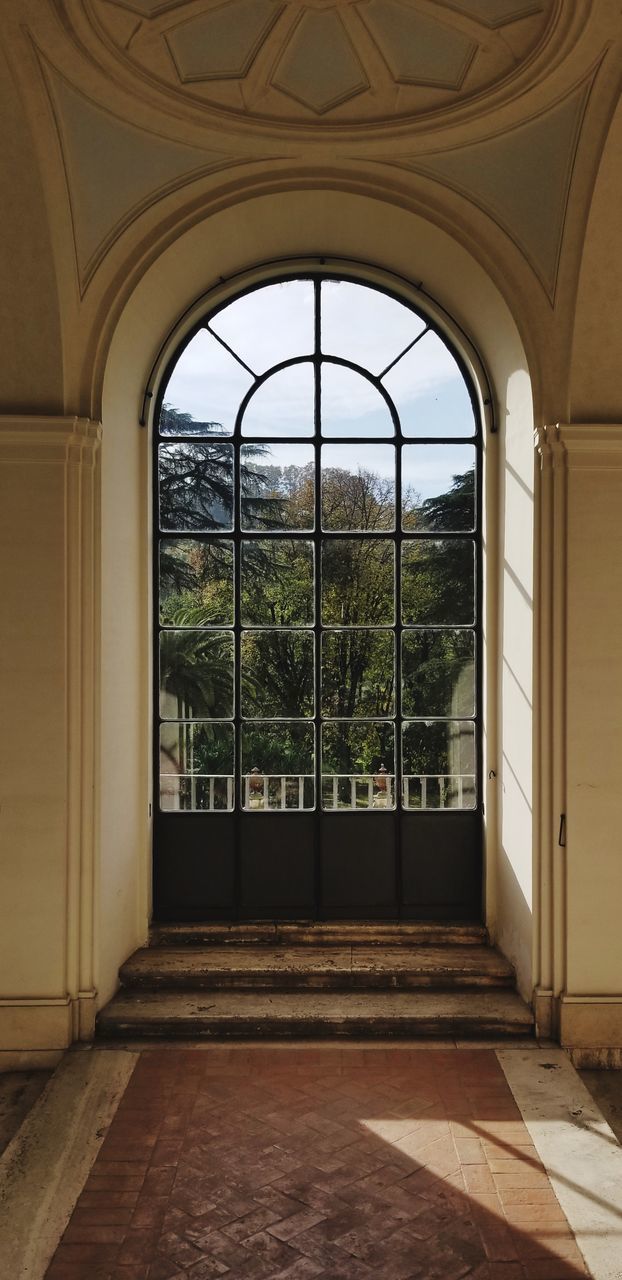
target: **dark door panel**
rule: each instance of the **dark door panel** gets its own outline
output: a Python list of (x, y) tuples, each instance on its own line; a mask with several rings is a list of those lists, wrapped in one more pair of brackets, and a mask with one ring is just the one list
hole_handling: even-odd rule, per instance
[(479, 812), (446, 812), (403, 813), (401, 820), (402, 825), (401, 848), (404, 915), (411, 918), (479, 919), (481, 915), (482, 851), (481, 816)]
[(366, 813), (322, 815), (320, 823), (321, 899), (324, 914), (339, 917), (387, 918), (398, 915), (398, 896), (396, 866), (395, 831), (396, 823), (394, 814)]
[(204, 813), (175, 813), (158, 814), (154, 855), (154, 917), (161, 920), (186, 920), (230, 917), (235, 911), (235, 849), (234, 828), (230, 815), (210, 814), (207, 822)]
[(244, 918), (313, 918), (315, 914), (315, 853), (314, 818), (312, 814), (263, 814), (241, 814), (240, 821), (240, 912)]

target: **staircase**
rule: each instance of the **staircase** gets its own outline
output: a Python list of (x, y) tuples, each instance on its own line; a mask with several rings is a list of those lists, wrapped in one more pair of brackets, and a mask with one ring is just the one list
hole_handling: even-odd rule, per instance
[(121, 990), (98, 1016), (99, 1038), (196, 1038), (445, 1037), (472, 1038), (530, 1036), (534, 1031), (531, 1011), (514, 991), (514, 971), (503, 955), (488, 945), (484, 928), (475, 925), (352, 923), (308, 923), (179, 924), (154, 926), (148, 946), (135, 952), (120, 969)]

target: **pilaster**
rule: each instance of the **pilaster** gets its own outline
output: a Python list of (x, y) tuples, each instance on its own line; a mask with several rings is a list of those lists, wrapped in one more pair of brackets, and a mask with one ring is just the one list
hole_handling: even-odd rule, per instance
[(622, 1046), (622, 955), (618, 915), (622, 884), (619, 825), (619, 790), (622, 773), (622, 680), (620, 638), (622, 631), (622, 425), (612, 424), (566, 424), (543, 428), (535, 434), (539, 463), (536, 494), (539, 527), (537, 553), (539, 568), (536, 627), (538, 666), (536, 722), (536, 774), (538, 781), (538, 833), (534, 879), (538, 889), (535, 940), (535, 1010), (540, 1035), (556, 1034), (572, 1052), (589, 1050), (596, 1062), (600, 1048)]
[(98, 764), (98, 651), (99, 425), (84, 418), (4, 415), (0, 420), (0, 478), (4, 555), (0, 575), (3, 606), (2, 663), (8, 684), (3, 699), (5, 718), (0, 740), (3, 838), (1, 959), (0, 1048), (59, 1049), (73, 1040), (92, 1038), (95, 1011), (96, 783)]

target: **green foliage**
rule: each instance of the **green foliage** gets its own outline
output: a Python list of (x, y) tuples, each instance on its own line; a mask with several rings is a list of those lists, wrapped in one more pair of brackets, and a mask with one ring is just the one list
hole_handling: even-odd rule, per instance
[(179, 628), (162, 631), (160, 635), (160, 671), (161, 711), (164, 716), (194, 719), (228, 717), (233, 714), (233, 646), (231, 633), (190, 629), (187, 613), (179, 614)]
[[(324, 771), (374, 773), (382, 763), (394, 773), (393, 726), (368, 720), (393, 715), (396, 677), (392, 632), (377, 629), (394, 623), (394, 539), (339, 538), (338, 530), (389, 531), (395, 524), (392, 482), (361, 469), (356, 475), (333, 467), (322, 477), (323, 526), (338, 534), (322, 543), (322, 619), (324, 630), (322, 713), (338, 719), (324, 726)], [(314, 467), (273, 467), (265, 458), (267, 446), (244, 446), (241, 488), (243, 525), (271, 530), (282, 536), (245, 540), (242, 551), (241, 603), (243, 625), (267, 629), (247, 631), (243, 636), (242, 703), (245, 715), (309, 717), (314, 714), (314, 672), (312, 636), (299, 629), (313, 621), (312, 547), (309, 541), (287, 538), (286, 531), (307, 528), (314, 508)], [(445, 626), (445, 631), (413, 630), (404, 635), (404, 713), (408, 716), (464, 716), (472, 713), (473, 686), (472, 633), (450, 629), (474, 622), (473, 542), (442, 535), (472, 528), (474, 472), (454, 476), (448, 492), (423, 501), (409, 492), (406, 503), (410, 537), (405, 545), (402, 585), (403, 620), (418, 627)], [(233, 671), (231, 633), (200, 628), (232, 622), (232, 543), (216, 535), (210, 539), (164, 538), (161, 545), (162, 621), (172, 629), (162, 634), (162, 679), (168, 716), (207, 718), (232, 715)], [(161, 505), (165, 528), (215, 530), (232, 516), (230, 444), (213, 442), (169, 445), (161, 476)], [(313, 772), (313, 728), (308, 725), (266, 721), (242, 726), (243, 772), (255, 766), (266, 774)], [(471, 729), (461, 742), (458, 729), (445, 722), (426, 723), (422, 720), (405, 726), (406, 773), (469, 772), (473, 753)], [(195, 747), (204, 763), (219, 760), (225, 773), (228, 748), (209, 740), (209, 724)], [(417, 530), (432, 532), (436, 537), (417, 538)]]
[[(162, 624), (200, 626), (233, 623), (233, 545), (231, 541), (214, 539), (208, 542), (186, 539), (163, 539), (160, 545), (160, 619)], [(175, 620), (182, 613), (193, 616), (194, 621), (183, 623)]]
[(273, 540), (248, 540), (243, 543), (241, 567), (241, 616), (243, 625), (266, 625), (287, 626), (313, 623), (314, 612), (313, 569), (313, 549), (310, 543), (300, 540), (278, 538)]
[(308, 717), (314, 714), (314, 666), (313, 661), (314, 639), (308, 632), (267, 629), (263, 631), (249, 631), (244, 634), (242, 644), (242, 677), (244, 681), (242, 700), (243, 714), (254, 717)]

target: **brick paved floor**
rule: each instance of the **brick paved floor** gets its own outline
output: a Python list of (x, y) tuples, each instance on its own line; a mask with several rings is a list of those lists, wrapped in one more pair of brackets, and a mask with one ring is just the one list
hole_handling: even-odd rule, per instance
[(384, 1280), (576, 1280), (587, 1273), (569, 1227), (519, 1113), (494, 1052), (486, 1049), (218, 1048), (144, 1050), (48, 1272), (46, 1280), (205, 1280), (223, 1275), (231, 1280), (366, 1280), (380, 1276)]

